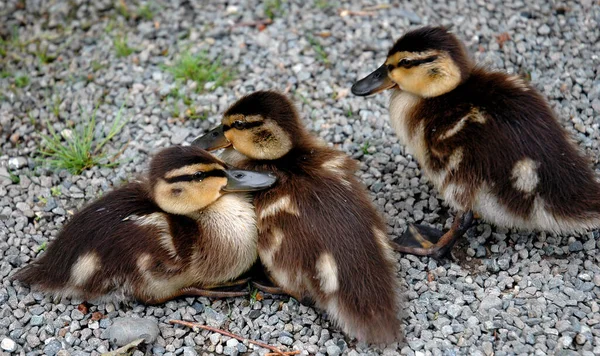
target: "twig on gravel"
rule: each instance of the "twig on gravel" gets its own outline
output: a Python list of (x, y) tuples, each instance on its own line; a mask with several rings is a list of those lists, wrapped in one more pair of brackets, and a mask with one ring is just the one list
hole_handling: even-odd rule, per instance
[(260, 27), (264, 26), (265, 27), (268, 25), (272, 24), (273, 21), (270, 19), (266, 19), (262, 20), (253, 21), (245, 22), (240, 22), (233, 25), (232, 27), (242, 27), (246, 26), (251, 27)]
[(178, 320), (170, 320), (169, 323), (181, 325), (189, 327), (193, 329), (202, 329), (221, 334), (238, 340), (242, 342), (247, 342), (272, 351), (274, 352), (266, 354), (269, 355), (282, 355), (286, 356), (299, 354), (301, 350), (296, 350), (288, 352), (282, 351), (276, 347), (257, 341), (252, 340), (245, 338), (220, 329), (197, 323), (189, 322)]

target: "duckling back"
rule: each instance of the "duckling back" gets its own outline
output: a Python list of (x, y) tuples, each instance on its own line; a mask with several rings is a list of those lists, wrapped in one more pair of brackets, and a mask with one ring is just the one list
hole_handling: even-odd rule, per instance
[(13, 278), (59, 297), (76, 297), (91, 299), (117, 291), (121, 297), (132, 294), (134, 281), (125, 281), (125, 276), (137, 276), (136, 258), (142, 252), (140, 246), (159, 254), (160, 245), (151, 241), (142, 242), (148, 238), (147, 229), (139, 229), (133, 220), (126, 219), (132, 216), (147, 216), (159, 210), (148, 197), (148, 193), (143, 185), (133, 183), (109, 193), (80, 211), (66, 224), (56, 240), (52, 243), (39, 259), (28, 265), (15, 274)]
[(311, 149), (309, 154), (283, 158), (286, 163), (281, 162), (271, 165), (253, 164), (251, 160), (244, 165), (248, 168), (273, 170), (278, 176), (280, 184), (268, 191), (257, 194), (254, 201), (257, 211), (259, 234), (259, 257), (276, 283), (288, 293), (301, 301), (315, 304), (326, 311), (345, 333), (362, 341), (377, 343), (388, 343), (401, 339), (401, 328), (399, 316), (398, 284), (394, 274), (394, 260), (385, 231), (385, 225), (372, 204), (364, 188), (354, 177), (355, 162), (343, 154), (324, 147)]

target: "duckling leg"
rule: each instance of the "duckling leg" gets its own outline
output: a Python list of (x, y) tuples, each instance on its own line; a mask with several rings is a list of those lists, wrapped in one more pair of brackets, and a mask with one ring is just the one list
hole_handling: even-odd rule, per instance
[(457, 240), (467, 231), (474, 221), (473, 212), (470, 210), (456, 217), (449, 231), (443, 234), (440, 230), (423, 225), (411, 224), (407, 230), (400, 238), (396, 239), (392, 242), (392, 247), (397, 251), (417, 255), (433, 257), (437, 259), (444, 257), (452, 248)]
[(280, 294), (287, 294), (283, 289), (273, 284), (269, 284), (261, 282), (253, 281), (252, 280), (252, 285), (257, 289), (263, 292), (275, 295)]
[(227, 282), (225, 282), (221, 284), (212, 285), (204, 287), (206, 289), (228, 288), (232, 287), (236, 287), (245, 286), (250, 282), (251, 278), (252, 277), (245, 277), (247, 278), (242, 278), (235, 280)]
[(194, 287), (185, 287), (168, 296), (161, 298), (148, 299), (143, 302), (150, 304), (161, 304), (176, 298), (183, 297), (199, 297), (220, 298), (237, 297), (246, 296), (250, 293), (247, 291), (241, 291), (237, 292), (231, 291), (225, 291), (211, 290)]

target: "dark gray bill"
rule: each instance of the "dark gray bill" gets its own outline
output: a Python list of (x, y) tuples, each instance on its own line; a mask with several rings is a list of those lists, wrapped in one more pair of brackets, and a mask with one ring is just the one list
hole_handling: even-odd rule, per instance
[(375, 71), (370, 74), (366, 77), (358, 81), (351, 87), (351, 91), (354, 95), (361, 96), (365, 96), (377, 93), (383, 90), (391, 88), (395, 86), (395, 83), (389, 78), (388, 73), (387, 66), (384, 64)]
[(224, 135), (223, 127), (224, 126), (220, 125), (215, 128), (204, 135), (196, 138), (192, 141), (192, 145), (197, 146), (205, 150), (209, 151), (227, 147), (231, 145), (231, 144)]
[(266, 189), (272, 186), (277, 180), (276, 176), (270, 172), (259, 172), (244, 170), (231, 169), (226, 171), (226, 176), (228, 181), (226, 186), (222, 190), (228, 192), (249, 191), (256, 191)]

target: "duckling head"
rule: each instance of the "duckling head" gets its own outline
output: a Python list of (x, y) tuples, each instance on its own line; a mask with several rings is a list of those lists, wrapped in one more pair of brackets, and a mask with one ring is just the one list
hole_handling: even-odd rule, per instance
[(406, 91), (424, 98), (439, 96), (451, 91), (468, 78), (473, 66), (461, 42), (444, 27), (425, 27), (408, 32), (397, 41), (390, 50), (384, 64), (371, 74), (355, 83), (351, 89), (352, 93), (359, 96), (365, 96), (377, 93), (384, 90), (393, 88)]
[(259, 160), (272, 160), (280, 158), (290, 151), (296, 144), (306, 136), (305, 129), (299, 118), (292, 102), (283, 95), (273, 91), (258, 91), (244, 97), (232, 105), (224, 114), (221, 125), (204, 135), (195, 139), (192, 144), (208, 150), (226, 147), (232, 145), (235, 150), (252, 159)]
[(190, 215), (208, 206), (228, 192), (253, 191), (265, 189), (273, 185), (276, 180), (275, 176), (268, 172), (256, 172), (229, 168), (225, 163), (198, 147), (190, 146), (175, 146), (160, 151), (153, 159), (150, 165), (150, 184), (152, 198), (161, 209), (169, 213), (183, 215)]

